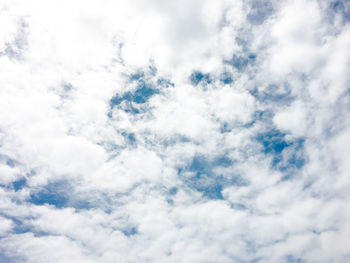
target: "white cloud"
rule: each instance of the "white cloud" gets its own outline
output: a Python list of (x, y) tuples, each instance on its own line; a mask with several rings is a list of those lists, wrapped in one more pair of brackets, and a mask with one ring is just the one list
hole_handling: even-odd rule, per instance
[[(310, 262), (348, 262), (350, 250), (346, 241), (349, 234), (349, 143), (349, 24), (330, 21), (327, 13), (334, 3), (301, 0), (276, 2), (206, 1), (96, 1), (34, 1), (8, 1), (0, 4), (0, 174), (0, 259), (22, 262), (237, 262), (245, 261), (282, 262), (290, 260)], [(194, 83), (192, 72), (197, 72), (198, 83)]]
[(313, 121), (307, 119), (311, 117), (310, 115), (308, 118), (308, 111), (300, 102), (296, 102), (284, 111), (280, 112), (275, 115), (273, 120), (275, 124), (279, 129), (286, 130), (297, 136), (304, 136), (307, 134), (304, 134), (311, 125), (310, 126), (310, 121)]
[(0, 218), (0, 236), (4, 236), (6, 234), (11, 230), (13, 226), (13, 222), (11, 220), (1, 217)]

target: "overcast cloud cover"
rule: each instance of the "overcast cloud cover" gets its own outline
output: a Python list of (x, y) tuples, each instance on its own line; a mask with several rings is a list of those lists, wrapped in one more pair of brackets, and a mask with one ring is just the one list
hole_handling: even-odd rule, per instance
[(350, 2), (346, 0), (292, 0), (288, 1), (248, 0), (122, 0), (118, 1), (108, 0), (0, 0), (0, 263), (77, 263), (146, 263), (307, 262), (350, 262)]

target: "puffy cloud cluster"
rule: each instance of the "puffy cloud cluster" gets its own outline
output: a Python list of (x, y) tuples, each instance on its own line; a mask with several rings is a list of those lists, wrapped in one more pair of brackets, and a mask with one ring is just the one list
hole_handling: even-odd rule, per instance
[(350, 152), (350, 71), (350, 6), (346, 0), (318, 1), (314, 0), (280, 1), (255, 0), (245, 1), (166, 1), (154, 0), (146, 1), (76, 1), (13, 0), (0, 2), (0, 184), (0, 262), (75, 262), (92, 263), (125, 262), (348, 262), (350, 258), (350, 246), (348, 240), (350, 233), (350, 167), (348, 159)]

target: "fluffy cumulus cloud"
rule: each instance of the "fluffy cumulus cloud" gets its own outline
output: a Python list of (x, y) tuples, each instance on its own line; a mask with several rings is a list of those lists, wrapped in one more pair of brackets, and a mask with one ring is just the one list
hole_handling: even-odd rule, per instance
[(350, 6), (347, 0), (290, 0), (206, 1), (195, 0), (163, 1), (159, 0), (99, 1), (3, 0), (0, 4), (0, 263), (34, 262), (131, 263), (156, 262), (162, 263), (247, 262), (350, 262), (350, 161)]

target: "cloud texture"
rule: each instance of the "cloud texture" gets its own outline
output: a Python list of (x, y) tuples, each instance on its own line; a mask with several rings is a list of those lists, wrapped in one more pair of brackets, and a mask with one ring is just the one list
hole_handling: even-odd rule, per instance
[(345, 0), (318, 1), (314, 0), (278, 1), (253, 0), (243, 1), (211, 0), (169, 1), (154, 0), (100, 1), (3, 0), (0, 4), (0, 262), (117, 263), (170, 262), (196, 263), (215, 262), (350, 262), (350, 161), (350, 3)]

